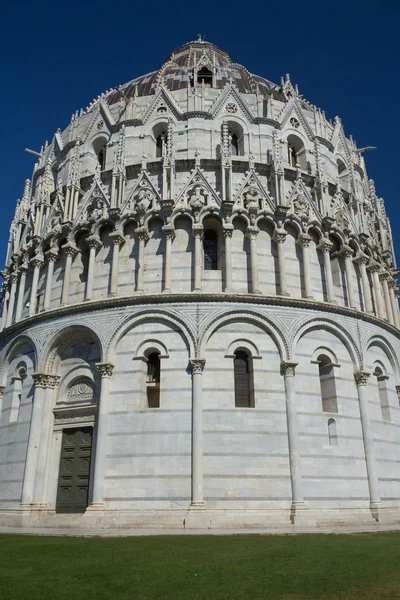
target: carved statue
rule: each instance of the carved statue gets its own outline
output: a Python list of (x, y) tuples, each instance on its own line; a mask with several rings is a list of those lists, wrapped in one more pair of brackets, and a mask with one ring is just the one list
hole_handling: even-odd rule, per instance
[(349, 221), (347, 217), (347, 216), (343, 210), (338, 210), (335, 216), (336, 221), (339, 227), (343, 230), (347, 230), (349, 227)]
[(308, 219), (309, 217), (310, 212), (310, 208), (308, 203), (303, 194), (300, 194), (294, 199), (293, 204), (293, 210), (296, 215), (297, 216), (303, 219)]
[(194, 209), (200, 209), (204, 206), (205, 202), (204, 192), (202, 190), (200, 186), (196, 185), (195, 187), (192, 195), (189, 202), (190, 206)]
[(135, 198), (136, 207), (139, 211), (146, 212), (149, 207), (151, 204), (154, 198), (154, 196), (153, 192), (149, 189), (141, 189), (138, 193)]
[(260, 208), (259, 207), (259, 203), (260, 195), (256, 188), (252, 187), (250, 187), (243, 193), (243, 197), (244, 205), (247, 210), (256, 209)]
[(93, 220), (97, 220), (101, 218), (103, 214), (103, 204), (101, 199), (99, 198), (95, 198), (89, 206), (87, 210), (87, 218)]

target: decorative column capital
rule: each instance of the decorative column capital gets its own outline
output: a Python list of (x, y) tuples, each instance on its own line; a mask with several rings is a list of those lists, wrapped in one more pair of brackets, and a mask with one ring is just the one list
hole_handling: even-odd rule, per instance
[(278, 244), (282, 244), (285, 243), (287, 236), (287, 232), (282, 228), (280, 229), (276, 229), (273, 234), (272, 238), (274, 242)]
[(35, 373), (32, 375), (36, 388), (50, 388), (54, 389), (54, 388), (58, 387), (60, 380), (60, 376), (44, 373)]
[(345, 243), (337, 254), (345, 259), (352, 259), (354, 254), (354, 252), (352, 248), (348, 245), (346, 244)]
[(62, 247), (64, 250), (66, 255), (71, 257), (74, 258), (79, 252), (78, 248), (71, 242), (67, 242), (67, 243), (62, 246)]
[(172, 224), (168, 224), (164, 226), (163, 225), (162, 230), (166, 238), (171, 240), (172, 242), (175, 238), (175, 229)]
[(233, 225), (229, 226), (227, 226), (223, 227), (222, 232), (224, 238), (232, 238), (233, 231), (234, 229)]
[(201, 237), (203, 233), (204, 230), (202, 225), (193, 225), (192, 230), (193, 235), (196, 237)]
[(193, 374), (198, 373), (202, 373), (204, 369), (205, 363), (205, 359), (190, 359), (190, 361), (189, 361), (192, 371)]
[(358, 387), (367, 385), (369, 377), (370, 377), (370, 373), (365, 371), (360, 371), (356, 373), (355, 372), (354, 376), (356, 383)]
[(380, 273), (379, 272), (379, 277), (380, 281), (388, 281), (390, 278), (390, 276), (388, 272), (384, 271)]
[(112, 363), (97, 363), (96, 366), (99, 372), (101, 377), (104, 378), (106, 377), (111, 378), (113, 372), (114, 366)]
[(35, 268), (40, 268), (43, 266), (44, 262), (44, 258), (42, 254), (37, 254), (37, 255), (31, 258), (30, 262), (33, 266)]
[(367, 265), (369, 261), (369, 257), (365, 253), (361, 252), (354, 258), (354, 262), (358, 263), (358, 264), (366, 266)]
[(375, 262), (374, 262), (367, 267), (367, 268), (372, 274), (376, 272), (377, 273), (380, 271), (381, 267), (379, 263)]
[(46, 257), (48, 262), (52, 262), (54, 263), (57, 261), (58, 257), (59, 256), (57, 251), (53, 249), (49, 249), (45, 254), (45, 258)]
[(390, 277), (388, 281), (388, 285), (389, 289), (397, 290), (397, 283), (394, 279)]
[[(5, 388), (5, 386), (0, 386), (0, 398), (1, 400), (4, 396)], [(400, 386), (399, 387), (400, 389)]]
[(15, 284), (15, 286), (18, 282), (19, 277), (19, 273), (17, 272), (15, 272), (11, 274), (10, 277), (11, 284)]
[(93, 248), (97, 249), (101, 247), (102, 245), (102, 243), (98, 235), (90, 235), (92, 236), (88, 236), (85, 240), (89, 247), (89, 248)]
[(296, 243), (299, 247), (303, 248), (307, 248), (309, 247), (312, 240), (311, 236), (310, 235), (306, 233), (303, 233), (299, 235), (296, 241)]
[(333, 243), (327, 238), (324, 238), (316, 248), (324, 253), (330, 254), (330, 251), (331, 253), (333, 247)]
[(19, 270), (20, 274), (24, 273), (26, 274), (28, 270), (28, 263), (25, 261), (20, 265)]
[(136, 229), (136, 233), (138, 237), (139, 240), (142, 241), (147, 242), (149, 239), (149, 234), (147, 228), (143, 227), (140, 227)]
[(246, 237), (251, 240), (252, 239), (256, 239), (259, 232), (260, 231), (258, 227), (250, 225), (249, 225), (246, 230)]
[(113, 245), (118, 245), (120, 246), (124, 244), (125, 243), (125, 239), (123, 235), (121, 233), (117, 232), (112, 232), (109, 237), (111, 238)]
[[(395, 388), (397, 396), (399, 400), (399, 404), (400, 402), (400, 385), (395, 385)], [(4, 393), (4, 389), (3, 387), (3, 391)]]
[(297, 362), (289, 361), (282, 361), (281, 366), (284, 376), (294, 377), (295, 375), (295, 368), (296, 368), (298, 364)]

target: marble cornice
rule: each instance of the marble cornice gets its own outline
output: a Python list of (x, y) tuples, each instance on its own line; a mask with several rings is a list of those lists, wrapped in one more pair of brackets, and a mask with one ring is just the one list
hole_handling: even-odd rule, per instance
[(194, 292), (183, 294), (138, 294), (134, 296), (128, 296), (114, 297), (77, 304), (61, 307), (28, 317), (4, 329), (0, 334), (0, 343), (36, 324), (58, 318), (81, 313), (95, 312), (115, 308), (142, 305), (148, 307), (154, 307), (179, 303), (226, 303), (239, 305), (256, 304), (262, 306), (268, 306), (304, 309), (332, 315), (338, 315), (348, 317), (366, 322), (384, 329), (393, 335), (400, 339), (400, 331), (386, 321), (359, 310), (320, 301), (278, 296), (264, 296), (256, 294), (227, 294), (223, 293), (213, 294), (202, 292)]

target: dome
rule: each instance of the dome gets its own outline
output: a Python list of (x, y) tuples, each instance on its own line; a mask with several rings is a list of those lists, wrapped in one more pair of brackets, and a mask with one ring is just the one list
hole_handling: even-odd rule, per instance
[[(221, 90), (228, 82), (233, 82), (241, 93), (259, 93), (263, 95), (276, 86), (266, 79), (250, 74), (242, 65), (234, 63), (228, 54), (209, 42), (201, 41), (187, 43), (170, 53), (159, 70), (137, 78), (120, 87), (128, 99), (136, 95), (141, 96), (147, 96), (155, 93), (160, 82), (170, 91), (182, 90), (193, 84), (194, 73), (202, 69), (214, 74), (214, 87)], [(108, 103), (113, 104), (119, 100), (119, 93), (112, 93), (108, 98)]]
[(3, 276), (0, 339), (0, 512), (3, 525), (103, 527), (239, 528), (395, 523), (400, 520), (400, 489), (392, 468), (400, 449), (400, 343), (397, 274), (389, 220), (373, 181), (368, 178), (363, 152), (345, 132), (340, 118), (328, 119), (323, 110), (306, 101), (288, 75), (277, 85), (251, 73), (214, 45), (198, 39), (171, 52), (160, 69), (100, 95), (44, 144), (31, 179), (26, 181), (12, 221)]

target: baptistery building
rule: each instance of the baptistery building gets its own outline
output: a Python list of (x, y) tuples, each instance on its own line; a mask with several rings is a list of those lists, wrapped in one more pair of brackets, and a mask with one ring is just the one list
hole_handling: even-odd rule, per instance
[(171, 52), (159, 69), (105, 92), (80, 111), (40, 149), (31, 181), (27, 179), (12, 222), (3, 277), (0, 346), (0, 524), (12, 526), (213, 528), (317, 526), (329, 524), (376, 524), (400, 522), (400, 343), (397, 275), (390, 227), (383, 203), (366, 171), (363, 151), (344, 131), (339, 117), (329, 120), (323, 111), (304, 99), (288, 75), (276, 84), (250, 72), (224, 51), (200, 38)]

